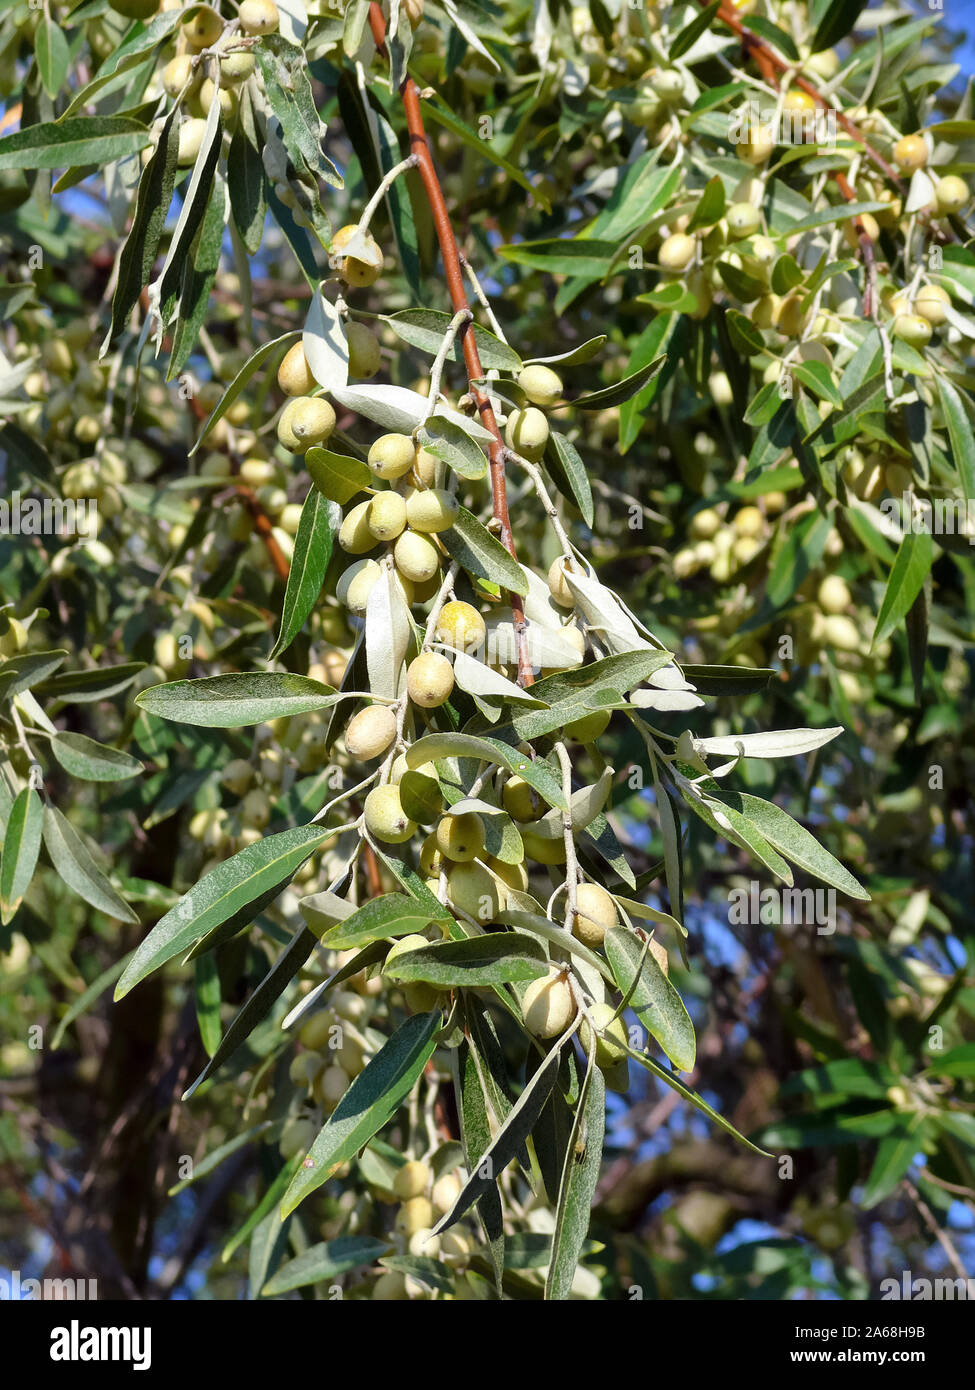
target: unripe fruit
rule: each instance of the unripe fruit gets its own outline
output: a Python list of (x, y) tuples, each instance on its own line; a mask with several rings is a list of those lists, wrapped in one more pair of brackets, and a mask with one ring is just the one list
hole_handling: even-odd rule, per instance
[(183, 33), (188, 43), (199, 50), (214, 45), (224, 31), (224, 21), (216, 11), (208, 6), (201, 6), (191, 18), (183, 23)]
[(335, 1064), (326, 1067), (313, 1083), (313, 1093), (316, 1100), (327, 1110), (332, 1111), (343, 1098), (349, 1086), (350, 1078), (342, 1066)]
[(850, 592), (844, 580), (838, 576), (827, 576), (821, 583), (817, 592), (817, 603), (822, 612), (829, 614), (837, 614), (845, 612), (849, 607), (851, 600)]
[(419, 584), (433, 578), (439, 569), (440, 561), (440, 553), (435, 545), (424, 535), (411, 531), (406, 531), (396, 540), (393, 553), (397, 570), (408, 579)]
[(915, 171), (923, 167), (927, 163), (928, 155), (927, 145), (921, 135), (911, 135), (904, 137), (896, 142), (893, 149), (893, 158), (899, 169), (906, 173)]
[(569, 722), (563, 727), (563, 734), (569, 739), (586, 744), (591, 743), (604, 733), (610, 722), (611, 712), (607, 711), (596, 711), (591, 714)]
[(239, 11), (240, 26), (244, 34), (251, 36), (268, 34), (277, 30), (279, 25), (279, 10), (272, 0), (242, 0)]
[(410, 1295), (407, 1290), (407, 1280), (405, 1275), (398, 1271), (385, 1271), (377, 1280), (373, 1287), (371, 1296), (373, 1300), (384, 1301), (409, 1301)]
[(560, 377), (550, 368), (542, 364), (535, 364), (524, 367), (517, 378), (518, 384), (532, 405), (549, 408), (561, 399), (563, 387)]
[(435, 877), (440, 874), (443, 858), (438, 847), (435, 832), (431, 832), (424, 841), (421, 847), (419, 855), (419, 863), (422, 873), (428, 877)]
[(904, 464), (894, 462), (884, 467), (884, 481), (886, 489), (894, 496), (901, 496), (912, 488), (914, 480), (912, 470)]
[[(754, 326), (760, 329), (766, 329), (772, 327), (777, 321), (781, 308), (781, 297), (774, 293), (770, 293), (760, 297), (753, 306), (750, 317)], [(780, 370), (780, 365), (774, 361), (771, 365), (777, 380)]]
[(278, 370), (277, 381), (282, 391), (289, 396), (305, 396), (317, 388), (317, 383), (306, 358), (303, 346), (300, 342), (293, 345), (286, 354)]
[(340, 527), (338, 538), (340, 547), (350, 554), (363, 554), (375, 547), (376, 538), (369, 526), (369, 512), (372, 498), (358, 504), (347, 513)]
[(445, 1215), (452, 1209), (460, 1195), (463, 1186), (459, 1177), (453, 1173), (446, 1173), (434, 1183), (431, 1196), (435, 1208), (438, 1214)]
[(470, 1238), (463, 1230), (451, 1229), (443, 1233), (440, 1239), (440, 1259), (452, 1269), (462, 1269), (468, 1264), (473, 1250), (473, 1246)]
[[(871, 242), (876, 241), (880, 233), (880, 228), (876, 219), (870, 213), (864, 213), (859, 216), (860, 227)], [(843, 232), (845, 240), (851, 248), (856, 249), (859, 243), (859, 237), (860, 233), (854, 220), (850, 219), (843, 223)]]
[[(595, 1059), (600, 1068), (610, 1068), (627, 1059), (628, 1036), (622, 1019), (614, 1019), (615, 1010), (612, 1005), (604, 1002), (596, 1002), (589, 1009), (593, 1027), (596, 1033)], [(588, 1055), (592, 1040), (592, 1033), (588, 1021), (584, 1020), (580, 1028), (579, 1038), (584, 1051)]]
[(237, 99), (234, 93), (225, 87), (219, 87), (212, 79), (208, 78), (203, 81), (198, 94), (199, 105), (204, 114), (208, 113), (214, 100), (219, 102), (221, 117), (224, 122), (231, 121), (237, 111)]
[(934, 326), (938, 326), (946, 321), (947, 317), (946, 309), (951, 305), (950, 297), (941, 286), (930, 284), (922, 287), (915, 298), (914, 311)]
[(365, 232), (364, 239), (370, 254), (370, 259), (366, 260), (342, 254), (344, 249), (359, 235), (359, 228), (355, 225), (347, 225), (333, 235), (329, 253), (330, 262), (337, 268), (339, 274), (350, 286), (360, 288), (373, 284), (381, 272), (383, 263), (382, 251), (369, 232)]
[(271, 460), (260, 458), (246, 458), (240, 467), (239, 476), (241, 481), (254, 488), (258, 488), (276, 481), (280, 476), (277, 467)]
[(539, 1038), (547, 1039), (561, 1035), (569, 1025), (576, 1013), (576, 1007), (568, 984), (558, 969), (552, 967), (547, 976), (529, 982), (522, 1000), (522, 1011), (525, 1024), (529, 1031)]
[(666, 69), (652, 75), (649, 80), (651, 88), (661, 101), (670, 104), (679, 100), (684, 91), (684, 81), (680, 72), (675, 69)]
[(730, 205), (725, 215), (730, 235), (737, 240), (753, 235), (761, 225), (761, 214), (759, 210), (748, 203), (741, 202)]
[(303, 1052), (292, 1059), (289, 1068), (289, 1079), (297, 1086), (311, 1086), (323, 1069), (324, 1065), (321, 1058), (309, 1052)]
[(549, 424), (544, 414), (534, 406), (530, 406), (525, 409), (512, 411), (506, 423), (505, 437), (508, 447), (531, 461), (537, 461), (543, 454), (549, 435)]
[(529, 882), (527, 869), (524, 863), (508, 864), (490, 855), (486, 861), (487, 865), (496, 876), (500, 878), (507, 887), (519, 892), (527, 891)]
[(407, 691), (410, 699), (416, 704), (424, 708), (435, 708), (441, 705), (449, 698), (454, 686), (453, 669), (448, 659), (438, 652), (423, 652), (410, 663), (407, 673)]
[(322, 443), (334, 430), (336, 419), (334, 410), (330, 403), (321, 397), (301, 396), (290, 400), (285, 406), (277, 424), (277, 437), (284, 447), (296, 453), (304, 453), (310, 446)]
[(413, 466), (416, 451), (412, 440), (409, 436), (398, 433), (390, 433), (382, 436), (373, 443), (368, 452), (367, 461), (369, 467), (377, 477), (386, 480), (396, 479), (406, 474)]
[(303, 1023), (298, 1033), (299, 1041), (311, 1051), (318, 1051), (325, 1046), (329, 1039), (331, 1024), (330, 1014), (324, 1010), (312, 1015)]
[(776, 322), (776, 326), (783, 335), (793, 337), (800, 336), (807, 320), (809, 311), (798, 294), (790, 294), (781, 301)]
[(576, 915), (572, 929), (574, 935), (587, 946), (594, 948), (601, 946), (607, 930), (620, 924), (616, 906), (610, 894), (600, 885), (592, 883), (583, 883), (578, 886), (576, 896)]
[(441, 641), (457, 650), (469, 653), (479, 650), (483, 646), (486, 636), (486, 627), (483, 617), (473, 606), (465, 602), (454, 600), (444, 605), (436, 624), (434, 636)]
[(439, 823), (435, 832), (437, 845), (442, 855), (454, 863), (468, 863), (483, 855), (485, 840), (485, 831), (482, 819), (475, 811), (456, 815), (444, 816)]
[(201, 149), (206, 123), (202, 118), (191, 118), (182, 121), (179, 128), (179, 138), (177, 158), (177, 164), (181, 167), (188, 167), (194, 163)]
[(451, 527), (459, 514), (459, 504), (456, 498), (444, 489), (435, 488), (413, 492), (406, 501), (406, 520), (413, 531), (424, 533), (438, 533)]
[(695, 300), (695, 308), (686, 310), (689, 317), (695, 320), (702, 320), (707, 317), (713, 302), (713, 290), (709, 280), (707, 271), (700, 267), (691, 271), (684, 282), (684, 287)]
[(928, 319), (916, 314), (901, 314), (894, 319), (891, 330), (893, 336), (913, 347), (923, 347), (930, 339), (932, 335), (932, 326)]
[(366, 797), (363, 810), (366, 828), (373, 837), (387, 843), (397, 844), (404, 842), (412, 837), (416, 829), (415, 823), (408, 818), (403, 810), (398, 786), (389, 784), (372, 789)]
[(559, 556), (553, 562), (548, 572), (548, 584), (552, 598), (559, 605), (567, 608), (574, 607), (575, 599), (565, 577), (565, 571), (568, 567), (571, 573), (575, 573), (575, 566), (573, 562), (568, 562), (564, 556)]
[[(425, 1194), (431, 1182), (432, 1174), (428, 1164), (419, 1160), (412, 1160), (407, 1162), (397, 1170), (392, 1183), (392, 1191), (402, 1201), (407, 1201)], [(417, 938), (424, 945), (428, 944), (423, 937)]]
[(345, 325), (345, 332), (349, 355), (348, 371), (351, 378), (368, 379), (375, 375), (381, 364), (380, 345), (374, 334), (364, 325), (355, 321), (348, 321)]
[(278, 526), (290, 536), (296, 536), (299, 529), (303, 510), (302, 504), (296, 503), (289, 503), (282, 508), (278, 518)]
[(309, 1120), (296, 1118), (287, 1122), (282, 1130), (279, 1147), (282, 1156), (289, 1159), (307, 1151), (313, 1143), (318, 1131), (314, 1123)]
[(755, 166), (765, 162), (769, 159), (775, 148), (776, 141), (772, 132), (756, 121), (749, 126), (746, 138), (734, 144), (735, 152), (739, 158), (748, 164)]
[(178, 97), (193, 77), (193, 60), (191, 55), (186, 54), (176, 56), (167, 63), (163, 70), (162, 77), (162, 84), (167, 94), (173, 98)]
[(347, 568), (339, 578), (336, 585), (336, 595), (340, 602), (344, 603), (352, 613), (358, 616), (364, 615), (371, 589), (378, 580), (381, 572), (379, 564), (373, 559), (359, 560)]
[(482, 925), (495, 921), (506, 905), (507, 895), (505, 890), (485, 867), (476, 863), (456, 863), (448, 870), (448, 895), (452, 905)]
[(732, 525), (738, 536), (759, 537), (764, 533), (765, 523), (761, 511), (755, 506), (749, 505), (740, 509), (733, 519)]
[(159, 0), (110, 0), (110, 8), (119, 14), (127, 18), (146, 21), (156, 14), (159, 8)]
[(269, 823), (271, 816), (271, 803), (265, 791), (256, 789), (247, 793), (241, 804), (240, 812), (243, 823), (262, 829)]
[(227, 763), (221, 774), (221, 783), (236, 796), (243, 796), (249, 787), (254, 775), (254, 769), (251, 763), (245, 759), (237, 758)]
[(350, 720), (345, 733), (346, 748), (350, 755), (360, 761), (369, 761), (386, 752), (396, 738), (397, 726), (396, 716), (388, 706), (374, 705), (360, 711)]
[(418, 1231), (431, 1228), (435, 1220), (435, 1214), (432, 1204), (426, 1196), (416, 1196), (406, 1201), (400, 1209), (395, 1222), (396, 1228), (409, 1236), (415, 1235)]
[(231, 83), (238, 84), (246, 80), (255, 71), (255, 59), (253, 53), (240, 51), (234, 51), (222, 56), (220, 66), (221, 79)]
[(958, 213), (968, 202), (970, 198), (970, 190), (964, 179), (956, 175), (948, 175), (938, 180), (936, 187), (936, 204), (938, 212), (943, 215)]
[(534, 833), (523, 824), (520, 828), (526, 856), (540, 864), (557, 865), (566, 863), (566, 851), (563, 835), (552, 838), (544, 837)]
[(679, 272), (688, 268), (694, 259), (697, 249), (697, 238), (683, 233), (674, 233), (663, 240), (658, 253), (658, 263), (665, 269), (672, 272)]
[(414, 474), (420, 483), (427, 488), (434, 488), (439, 468), (441, 462), (436, 455), (425, 449), (421, 448), (416, 453), (413, 465)]
[(392, 541), (402, 533), (406, 525), (407, 508), (405, 500), (398, 493), (387, 491), (374, 496), (368, 506), (367, 521), (368, 527), (375, 539), (382, 541)]
[(15, 655), (25, 649), (29, 640), (27, 630), (19, 620), (8, 615), (7, 620), (8, 625), (7, 629), (0, 638), (0, 656), (6, 659)]
[(824, 644), (841, 651), (853, 652), (859, 650), (862, 644), (860, 634), (855, 624), (847, 617), (840, 615), (827, 617), (820, 628)]
[(502, 792), (502, 803), (505, 809), (514, 820), (521, 822), (537, 821), (545, 812), (547, 808), (528, 783), (516, 775), (512, 775), (505, 783)]

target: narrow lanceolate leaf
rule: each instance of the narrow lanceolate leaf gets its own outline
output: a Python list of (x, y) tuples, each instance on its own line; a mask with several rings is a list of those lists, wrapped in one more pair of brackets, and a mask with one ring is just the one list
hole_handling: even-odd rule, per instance
[(173, 682), (148, 688), (136, 697), (136, 704), (151, 714), (176, 722), (208, 727), (232, 728), (261, 723), (280, 717), (301, 714), (330, 707), (340, 698), (334, 690), (311, 678), (289, 673), (256, 672), (225, 675)]
[(572, 1282), (589, 1227), (592, 1204), (600, 1172), (605, 1124), (605, 1082), (601, 1071), (594, 1065), (594, 1052), (590, 1056), (574, 1118), (561, 1181), (551, 1256), (545, 1291), (545, 1300), (564, 1300), (569, 1298)]
[(327, 949), (360, 949), (374, 941), (390, 940), (405, 935), (421, 932), (433, 921), (450, 920), (451, 914), (434, 899), (440, 916), (429, 907), (406, 895), (393, 893), (381, 896), (371, 900), (325, 933), (322, 940)]
[(564, 435), (556, 431), (551, 431), (546, 448), (545, 461), (549, 471), (562, 493), (578, 507), (587, 525), (591, 527), (593, 523), (593, 498), (587, 470), (581, 457), (572, 442)]
[(53, 21), (45, 5), (35, 31), (35, 54), (38, 70), (46, 92), (52, 99), (57, 97), (64, 87), (70, 56), (69, 45), (63, 30)]
[(921, 1121), (919, 1116), (913, 1116), (904, 1131), (892, 1133), (881, 1138), (877, 1148), (875, 1159), (860, 1199), (860, 1204), (865, 1210), (876, 1206), (893, 1192), (907, 1172), (920, 1146), (920, 1140), (917, 1135)]
[(393, 580), (392, 570), (384, 566), (368, 597), (365, 619), (366, 660), (370, 691), (378, 698), (395, 698), (405, 677), (404, 663), (412, 634), (409, 610), (401, 589)]
[(121, 898), (96, 864), (81, 838), (60, 811), (49, 805), (44, 808), (43, 838), (46, 849), (56, 872), (69, 888), (89, 904), (107, 915), (132, 924), (137, 923), (139, 919), (126, 902)]
[(280, 1268), (260, 1291), (262, 1296), (269, 1297), (289, 1292), (294, 1289), (327, 1280), (331, 1280), (360, 1266), (372, 1264), (390, 1249), (389, 1243), (367, 1236), (356, 1236), (341, 1237), (314, 1245)]
[[(335, 400), (348, 409), (371, 420), (387, 431), (411, 433), (427, 416), (429, 405), (427, 398), (415, 391), (401, 386), (362, 384), (357, 383), (344, 389), (331, 392)], [(457, 425), (474, 439), (489, 445), (493, 438), (489, 431), (475, 420), (447, 407), (437, 406), (434, 417), (447, 419)]]
[(242, 928), (278, 895), (297, 870), (332, 832), (320, 826), (304, 826), (267, 837), (248, 846), (204, 876), (156, 925), (134, 953), (116, 989), (114, 998), (119, 999), (149, 974), (219, 927), (225, 940)]
[(167, 380), (172, 380), (182, 372), (195, 346), (209, 304), (210, 294), (219, 265), (229, 207), (229, 202), (225, 180), (219, 171), (215, 171), (212, 190), (201, 225), (183, 271), (178, 314), (173, 335), (173, 345), (167, 370)]
[(645, 366), (615, 384), (596, 392), (578, 398), (571, 404), (576, 408), (586, 410), (600, 410), (622, 404), (636, 395), (661, 371), (667, 360), (666, 355), (661, 355)]
[(450, 555), (470, 574), (497, 584), (509, 591), (522, 596), (528, 592), (528, 582), (520, 566), (496, 537), (491, 534), (467, 509), (461, 506), (454, 525), (439, 535)]
[(138, 152), (151, 142), (150, 132), (144, 125), (130, 118), (98, 116), (71, 118), (63, 121), (37, 124), (0, 138), (0, 170), (67, 168), (86, 165), (102, 166)]
[(568, 809), (560, 781), (549, 763), (540, 758), (532, 761), (512, 747), (492, 738), (446, 732), (426, 735), (411, 746), (406, 755), (409, 768), (418, 768), (422, 763), (455, 756), (485, 759), (505, 767), (521, 776), (552, 806)]
[(451, 1211), (443, 1217), (434, 1229), (437, 1234), (456, 1223), (477, 1202), (494, 1190), (498, 1177), (511, 1160), (517, 1156), (534, 1127), (557, 1078), (561, 1051), (559, 1046), (553, 1045), (547, 1057), (525, 1086), (490, 1145), (481, 1153), (477, 1166), (466, 1183)]
[(232, 214), (237, 230), (246, 249), (253, 256), (259, 250), (267, 212), (264, 167), (258, 143), (250, 94), (246, 83), (240, 95), (237, 127), (234, 131), (227, 160), (227, 177)]
[(951, 445), (951, 450), (965, 497), (970, 502), (975, 501), (975, 435), (973, 431), (972, 412), (966, 409), (966, 400), (955, 386), (943, 376), (937, 375), (936, 383)]
[(713, 799), (734, 807), (750, 820), (770, 844), (793, 863), (852, 897), (869, 901), (870, 895), (844, 867), (819, 842), (812, 834), (776, 805), (748, 794), (722, 791), (713, 795)]
[(324, 497), (318, 489), (313, 487), (306, 497), (297, 531), (282, 611), (280, 632), (268, 660), (274, 660), (289, 647), (309, 616), (317, 600), (332, 553), (335, 537), (341, 523), (341, 512), (336, 503)]
[(59, 732), (50, 742), (51, 750), (59, 763), (70, 775), (86, 780), (100, 782), (114, 782), (128, 779), (139, 774), (144, 767), (137, 759), (119, 750), (101, 744), (83, 735), (70, 732)]
[(905, 533), (898, 549), (880, 608), (872, 641), (874, 648), (902, 624), (919, 594), (930, 571), (934, 558), (934, 543), (928, 530), (913, 530)]
[(391, 978), (404, 982), (424, 982), (442, 989), (465, 987), (487, 987), (540, 978), (548, 972), (544, 948), (536, 939), (520, 933), (492, 933), (464, 940), (439, 942), (398, 955), (387, 972)]
[(263, 345), (254, 352), (237, 374), (212, 412), (206, 419), (199, 437), (190, 452), (190, 457), (194, 454), (214, 427), (238, 398), (254, 374), (265, 364), (272, 364), (286, 353), (302, 337), (299, 331), (292, 331)]
[[(679, 995), (651, 953), (644, 953), (643, 943), (634, 933), (622, 928), (613, 928), (607, 934), (605, 941), (606, 954), (618, 985), (624, 995), (630, 994), (631, 1006), (644, 1026), (679, 1070), (688, 1071), (693, 1068), (696, 1054), (696, 1041), (693, 1025)], [(638, 973), (638, 977), (634, 986), (634, 975)]]
[(18, 793), (10, 811), (0, 853), (0, 919), (5, 926), (16, 913), (33, 876), (40, 848), (43, 820), (43, 807), (37, 792), (28, 786)]
[(282, 1202), (282, 1218), (294, 1211), (301, 1201), (330, 1177), (337, 1166), (354, 1156), (390, 1118), (413, 1087), (434, 1051), (436, 1035), (442, 1024), (442, 1012), (435, 1010), (430, 1013), (413, 1015), (403, 1024), (355, 1079), (317, 1137)]
[(785, 730), (735, 736), (709, 737), (694, 740), (695, 751), (733, 757), (739, 754), (745, 758), (757, 757), (766, 758), (789, 757), (813, 751), (831, 741), (843, 732), (842, 726), (834, 726), (822, 730), (806, 729)]
[(112, 306), (112, 321), (107, 340), (108, 347), (127, 326), (129, 318), (142, 290), (150, 283), (162, 233), (173, 192), (179, 141), (180, 110), (174, 106), (160, 133), (157, 145), (141, 176), (132, 225), (120, 255), (117, 281)]
[[(425, 309), (409, 309), (387, 316), (380, 316), (393, 330), (404, 341), (435, 357), (439, 352), (452, 318), (444, 311)], [(481, 326), (474, 324), (473, 331), (481, 363), (485, 370), (496, 369), (507, 372), (520, 373), (522, 361), (517, 352)], [(456, 334), (446, 359), (460, 364), (463, 360), (461, 334)]]
[(434, 416), (417, 431), (417, 442), (420, 446), (441, 459), (459, 476), (468, 480), (477, 480), (485, 475), (487, 468), (487, 458), (478, 442), (456, 423), (440, 416)]
[(196, 1013), (201, 1040), (208, 1056), (212, 1057), (220, 1041), (221, 1034), (220, 1027), (221, 991), (219, 971), (215, 952), (198, 957), (194, 963), (195, 975)]

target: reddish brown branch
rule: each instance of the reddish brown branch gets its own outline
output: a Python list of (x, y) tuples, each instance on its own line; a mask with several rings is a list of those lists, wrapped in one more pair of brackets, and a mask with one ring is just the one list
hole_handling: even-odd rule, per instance
[[(458, 251), (446, 203), (430, 150), (421, 112), (419, 89), (408, 75), (401, 84), (400, 92), (410, 138), (411, 152), (417, 157), (417, 167), (430, 207), (441, 251), (450, 299), (455, 313), (469, 310)], [(489, 456), (493, 511), (500, 539), (513, 558), (517, 558), (508, 512), (503, 441), (490, 400), (479, 384), (485, 379), (475, 339), (473, 319), (469, 319), (458, 331), (468, 375), (470, 391), (483, 425), (492, 435)], [(527, 642), (527, 628), (521, 596), (511, 593), (509, 597), (517, 640), (519, 682), (523, 687), (532, 684), (533, 676)], [(384, 56), (386, 28), (381, 6), (373, 0), (370, 6), (370, 24), (377, 50)]]

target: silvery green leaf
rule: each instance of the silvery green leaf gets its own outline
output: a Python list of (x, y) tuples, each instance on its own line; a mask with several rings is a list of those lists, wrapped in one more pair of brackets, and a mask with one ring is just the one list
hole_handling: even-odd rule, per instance
[[(527, 641), (529, 658), (533, 667), (567, 668), (581, 666), (583, 657), (558, 631), (529, 624), (527, 631)], [(513, 664), (517, 662), (517, 641), (513, 622), (500, 615), (488, 619), (486, 643), (488, 653), (492, 660)]]
[(621, 908), (631, 916), (671, 927), (679, 934), (687, 936), (687, 929), (671, 915), (661, 910), (656, 909), (644, 903), (624, 897), (617, 896), (616, 901)]
[(538, 624), (547, 629), (556, 631), (564, 625), (566, 610), (559, 607), (551, 597), (551, 592), (546, 581), (526, 566), (523, 566), (528, 584), (528, 590), (524, 600), (524, 610), (526, 618), (530, 624)]
[(585, 618), (588, 625), (600, 634), (605, 645), (611, 654), (648, 648), (650, 644), (640, 635), (632, 621), (622, 609), (615, 594), (593, 577), (565, 571), (566, 582)]
[[(417, 392), (401, 386), (357, 384), (331, 392), (338, 403), (393, 432), (411, 433), (428, 415), (429, 401)], [(449, 408), (438, 405), (432, 414), (447, 419), (460, 426), (471, 438), (488, 443), (492, 442), (493, 436), (475, 420)]]
[(356, 911), (355, 905), (329, 891), (323, 891), (300, 900), (298, 906), (302, 916), (307, 924), (320, 936), (323, 931), (350, 916)]
[(912, 176), (904, 211), (908, 214), (915, 212), (935, 202), (935, 187), (929, 174), (923, 169), (916, 169)]
[(302, 338), (304, 353), (316, 381), (326, 390), (332, 392), (345, 387), (348, 382), (348, 345), (338, 310), (332, 302), (327, 300), (319, 287), (313, 296), (310, 309), (304, 327)]
[(601, 351), (607, 340), (606, 335), (599, 335), (588, 340), (567, 352), (545, 357), (533, 357), (525, 360), (525, 365), (540, 364), (553, 365), (557, 364), (568, 365), (578, 365), (589, 361)]
[(507, 815), (502, 807), (493, 805), (478, 797), (465, 797), (451, 805), (443, 814), (448, 815), (455, 815), (475, 812), (481, 815)]
[(499, 915), (498, 920), (502, 924), (520, 928), (535, 934), (586, 962), (610, 983), (614, 983), (612, 974), (605, 961), (571, 933), (540, 914), (531, 912), (508, 909)]
[(538, 705), (538, 701), (533, 698), (529, 691), (523, 689), (473, 656), (444, 647), (454, 655), (454, 674), (457, 684), (464, 690), (473, 695), (528, 703)]
[(365, 637), (369, 687), (374, 696), (394, 698), (400, 693), (400, 686), (405, 678), (403, 666), (411, 635), (409, 612), (400, 587), (393, 582), (391, 570), (385, 566), (369, 594), (365, 618)]
[(744, 757), (774, 758), (795, 756), (812, 751), (831, 741), (844, 731), (841, 725), (821, 730), (799, 729), (723, 737), (696, 739), (694, 745), (698, 753), (731, 756), (739, 753)]
[(631, 698), (633, 705), (640, 708), (651, 709), (660, 712), (673, 712), (686, 711), (703, 705), (704, 701), (693, 692), (677, 691), (654, 691), (647, 688), (632, 692)]
[(653, 672), (647, 678), (649, 684), (663, 690), (672, 691), (694, 691), (696, 687), (689, 683), (675, 664), (669, 664)]

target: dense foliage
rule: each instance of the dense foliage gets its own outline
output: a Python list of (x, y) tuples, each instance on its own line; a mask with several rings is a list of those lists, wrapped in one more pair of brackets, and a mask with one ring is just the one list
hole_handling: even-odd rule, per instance
[(937, 14), (846, 0), (721, 0), (716, 4), (322, 0), (184, 6), (174, 0), (46, 0), (0, 10), (1, 427), (0, 642), (0, 933), (4, 1263), (98, 1279), (103, 1294), (416, 1299), (879, 1297), (892, 1277), (964, 1277), (975, 1210), (975, 991), (972, 930), (975, 256), (970, 229), (974, 105)]

